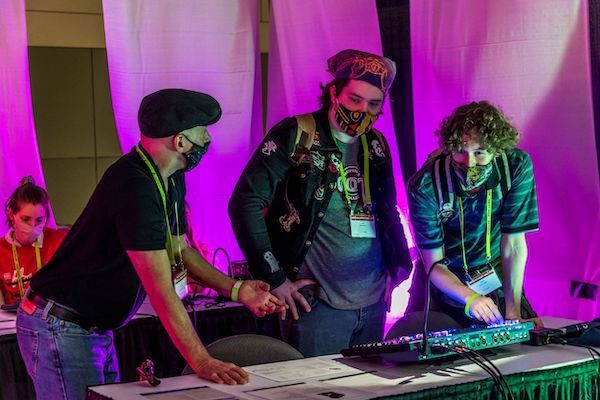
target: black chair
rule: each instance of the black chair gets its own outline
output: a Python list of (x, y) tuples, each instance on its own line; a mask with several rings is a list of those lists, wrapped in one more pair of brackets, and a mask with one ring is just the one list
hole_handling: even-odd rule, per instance
[[(267, 336), (251, 334), (244, 334), (226, 337), (209, 344), (206, 348), (209, 354), (216, 359), (227, 362), (231, 362), (241, 367), (253, 365), (298, 359), (304, 358), (300, 352), (288, 344), (278, 339)], [(184, 375), (193, 373), (192, 369), (187, 364), (182, 373)]]
[[(386, 335), (386, 339), (390, 339), (403, 336), (421, 333), (423, 328), (424, 312), (413, 312), (405, 315), (394, 323)], [(448, 315), (443, 313), (431, 311), (428, 318), (428, 331), (439, 331), (451, 328), (461, 328), (461, 325)]]

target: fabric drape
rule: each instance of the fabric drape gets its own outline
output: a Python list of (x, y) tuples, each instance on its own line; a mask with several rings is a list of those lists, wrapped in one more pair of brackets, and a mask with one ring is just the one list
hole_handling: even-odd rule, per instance
[(241, 256), (231, 230), (227, 213), (227, 205), (230, 195), (242, 169), (254, 148), (262, 137), (260, 66), (258, 31), (258, 0), (174, 0), (170, 1), (144, 0), (104, 0), (103, 7), (111, 91), (117, 129), (123, 153), (129, 151), (139, 140), (137, 113), (140, 101), (146, 95), (162, 88), (184, 88), (208, 93), (220, 102), (223, 112), (220, 122), (208, 129), (213, 139), (210, 148), (197, 169), (186, 175), (188, 195), (191, 211), (191, 220), (196, 238), (205, 243), (212, 249), (222, 247), (228, 250), (233, 259)]
[(411, 2), (411, 26), (413, 83), (417, 161), (420, 166), (436, 145), (435, 130), (443, 118), (451, 113), (456, 106), (475, 100), (488, 100), (497, 105), (510, 117), (522, 136), (519, 146), (532, 155), (537, 185), (540, 219), (540, 231), (527, 236), (529, 247), (529, 258), (526, 274), (527, 295), (540, 314), (586, 319), (598, 316), (599, 300), (580, 299), (570, 295), (571, 280), (598, 283), (600, 267), (599, 249), (600, 227), (600, 190), (595, 146), (590, 78), (588, 30), (586, 1), (518, 1), (489, 2), (420, 0)]
[[(29, 175), (33, 177), (36, 184), (45, 187), (40, 156), (34, 123), (30, 85), (24, 0), (7, 0), (0, 2), (0, 178), (0, 203), (3, 207), (7, 199), (18, 185), (22, 177)], [(52, 217), (49, 226), (55, 225)], [(0, 228), (0, 233), (6, 230)]]

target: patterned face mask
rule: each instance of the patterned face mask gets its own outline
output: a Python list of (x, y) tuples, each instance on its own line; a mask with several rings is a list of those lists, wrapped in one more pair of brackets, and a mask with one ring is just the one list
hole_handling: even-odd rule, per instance
[(184, 172), (189, 172), (197, 166), (201, 159), (208, 149), (210, 142), (205, 143), (203, 147), (191, 141), (187, 136), (186, 138), (193, 146), (191, 150), (187, 153), (183, 154), (186, 160), (186, 167), (184, 168)]
[(369, 131), (378, 117), (367, 112), (353, 111), (350, 110), (340, 103), (335, 112), (335, 120), (343, 131), (350, 136), (359, 136)]
[(469, 191), (482, 186), (487, 180), (492, 173), (493, 163), (491, 162), (485, 165), (476, 165), (469, 167), (456, 163), (453, 159), (452, 163), (458, 179), (463, 189)]

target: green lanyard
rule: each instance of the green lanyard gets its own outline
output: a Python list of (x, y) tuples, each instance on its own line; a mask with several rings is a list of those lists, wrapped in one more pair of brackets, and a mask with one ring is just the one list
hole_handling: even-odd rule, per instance
[[(492, 203), (492, 190), (488, 188), (486, 195), (486, 240), (485, 247), (487, 262), (489, 262), (491, 258), (491, 225)], [(461, 240), (461, 245), (463, 264), (464, 269), (465, 273), (465, 277), (469, 280), (468, 266), (466, 258), (466, 254), (464, 238), (464, 215), (463, 210), (462, 199), (459, 195), (458, 200), (459, 220)]]
[[(15, 243), (12, 243), (12, 252), (14, 265), (17, 278), (18, 286), (21, 299), (25, 292), (24, 284), (21, 272), (21, 268), (18, 256), (18, 251)], [(41, 262), (41, 256), (39, 246), (39, 237), (34, 243), (37, 270), (39, 271), (42, 267)], [(13, 240), (17, 241), (16, 238), (13, 231)]]
[[(136, 150), (147, 166), (152, 175), (161, 197), (165, 216), (165, 220), (167, 228), (167, 237), (166, 248), (171, 265), (176, 265), (173, 246), (173, 240), (168, 216), (166, 195), (161, 181), (156, 170), (148, 158), (140, 148), (139, 146), (136, 146)], [(178, 215), (178, 209), (177, 202), (174, 203), (176, 222), (177, 231), (179, 232)], [(180, 260), (182, 260), (181, 246), (178, 242), (179, 256)], [(172, 186), (175, 187), (173, 180), (171, 179)]]
[[(369, 163), (368, 152), (368, 148), (366, 139), (365, 135), (361, 135), (361, 140), (363, 148), (363, 174), (365, 197), (365, 203), (367, 206), (371, 206), (370, 179)], [(343, 164), (342, 160), (340, 160), (340, 166), (339, 170), (341, 175), (345, 198), (347, 203), (350, 210), (352, 210), (351, 201), (348, 190), (348, 186)], [(331, 129), (331, 133), (335, 143), (339, 150), (339, 144), (334, 132)]]

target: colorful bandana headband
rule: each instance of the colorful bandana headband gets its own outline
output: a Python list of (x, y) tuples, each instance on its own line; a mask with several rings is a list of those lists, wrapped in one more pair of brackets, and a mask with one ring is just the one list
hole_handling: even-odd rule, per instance
[(396, 66), (394, 62), (388, 58), (365, 52), (356, 50), (347, 49), (341, 51), (327, 60), (329, 72), (336, 78), (361, 80), (371, 84), (377, 87), (383, 91), (387, 91), (395, 77), (396, 71)]

